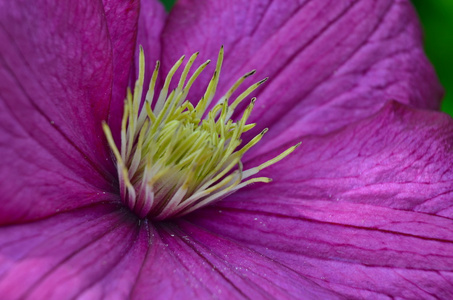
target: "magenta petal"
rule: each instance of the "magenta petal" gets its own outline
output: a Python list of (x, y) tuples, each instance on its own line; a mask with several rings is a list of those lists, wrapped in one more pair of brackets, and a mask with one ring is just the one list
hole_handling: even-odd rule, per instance
[[(258, 101), (250, 121), (258, 122), (257, 133), (264, 127), (272, 128), (261, 144), (262, 149), (272, 148), (276, 143), (283, 143), (298, 135), (329, 132), (374, 113), (390, 99), (422, 108), (438, 109), (442, 91), (433, 69), (423, 53), (420, 28), (414, 9), (409, 1), (382, 0), (342, 1), (317, 0), (313, 1), (212, 1), (180, 0), (171, 13), (163, 34), (163, 65), (167, 70), (181, 55), (201, 51), (200, 61), (206, 58), (215, 58), (221, 44), (225, 45), (226, 56), (221, 77), (220, 95), (239, 77), (252, 69), (257, 69), (257, 79), (269, 76), (271, 81), (257, 91)], [(192, 95), (195, 101), (200, 99), (202, 84)]]
[(3, 299), (71, 299), (79, 296), (86, 299), (126, 299), (135, 283), (136, 277), (146, 252), (146, 247), (141, 247), (140, 241), (144, 241), (147, 247), (147, 239), (146, 230), (141, 230), (136, 219), (127, 211), (122, 211), (106, 205), (99, 205), (54, 216), (45, 220), (19, 225), (0, 228), (0, 293)]
[(154, 227), (145, 221), (139, 221), (127, 211), (108, 205), (97, 205), (60, 214), (41, 221), (0, 228), (0, 293), (4, 298), (53, 299), (69, 299), (73, 298), (90, 299), (202, 299), (217, 297), (225, 299), (250, 298), (293, 298), (303, 294), (306, 299), (332, 299), (334, 295), (328, 289), (322, 288), (312, 281), (244, 246), (183, 221), (176, 223), (158, 224)]
[(216, 207), (207, 208), (190, 217), (195, 223), (215, 233), (240, 242), (318, 285), (339, 294), (348, 299), (399, 299), (450, 299), (453, 295), (453, 220), (421, 213), (409, 212), (354, 203), (340, 203), (318, 200), (305, 200), (292, 198), (284, 197), (251, 198), (247, 201), (227, 201), (219, 203)]
[(137, 24), (140, 6), (139, 0), (124, 0), (120, 1), (114, 0), (103, 0), (107, 24), (112, 45), (113, 51), (113, 79), (112, 98), (110, 106), (109, 124), (115, 135), (119, 135), (120, 127), (127, 87), (129, 83), (129, 78), (133, 61), (133, 56), (135, 48), (135, 43), (137, 36)]
[[(453, 152), (453, 119), (444, 113), (422, 111), (408, 108), (398, 103), (391, 103), (374, 116), (351, 125), (340, 131), (320, 137), (307, 137), (302, 139), (302, 145), (289, 157), (275, 165), (262, 171), (263, 175), (273, 178), (274, 182), (267, 185), (257, 185), (236, 193), (233, 197), (244, 199), (257, 196), (263, 197), (280, 195), (289, 197), (294, 196), (306, 199), (329, 199), (334, 202), (355, 202), (435, 214), (453, 218)], [(286, 147), (280, 149), (251, 161), (246, 164), (252, 166), (277, 154)]]
[[(53, 213), (59, 209), (83, 205), (97, 200), (97, 192), (111, 190), (115, 180), (111, 175), (114, 171), (100, 122), (107, 119), (112, 85), (112, 64), (111, 47), (102, 4), (96, 1), (62, 1), (39, 0), (30, 5), (28, 1), (0, 1), (0, 165), (1, 221), (35, 218)], [(79, 203), (74, 200), (78, 193), (87, 195)], [(36, 205), (37, 198), (41, 204)]]
[(333, 293), (318, 286), (309, 278), (303, 278), (295, 272), (234, 241), (218, 236), (183, 220), (172, 224), (158, 225), (157, 229), (151, 232), (151, 245), (136, 285), (131, 297), (133, 299), (266, 299), (289, 299), (304, 296), (304, 299), (331, 299), (336, 298)]
[[(157, 0), (142, 0), (139, 18), (138, 22), (137, 43), (135, 61), (135, 69), (132, 74), (134, 81), (138, 72), (138, 62), (139, 46), (142, 45), (145, 55), (145, 66), (146, 70), (145, 75), (145, 86), (147, 86), (151, 78), (152, 73), (154, 70), (156, 62), (161, 59), (162, 52), (161, 43), (161, 34), (164, 27), (167, 16), (167, 14), (161, 2)], [(166, 74), (161, 71), (158, 81), (160, 81)]]

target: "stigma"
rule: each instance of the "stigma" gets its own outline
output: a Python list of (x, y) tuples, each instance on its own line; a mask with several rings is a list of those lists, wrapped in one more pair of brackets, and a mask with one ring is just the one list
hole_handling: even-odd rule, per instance
[(160, 64), (157, 62), (143, 102), (145, 67), (144, 51), (140, 46), (139, 61), (139, 74), (133, 92), (128, 89), (121, 126), (121, 142), (118, 149), (109, 127), (104, 121), (103, 128), (110, 147), (115, 157), (122, 201), (141, 218), (160, 220), (179, 217), (219, 200), (250, 184), (260, 182), (268, 183), (272, 180), (267, 177), (255, 177), (258, 172), (286, 157), (298, 147), (300, 143), (292, 147), (270, 160), (258, 166), (244, 170), (241, 160), (245, 153), (259, 142), (267, 131), (267, 128), (243, 145), (241, 135), (256, 125), (246, 123), (252, 112), (256, 99), (252, 98), (249, 104), (237, 120), (232, 119), (235, 109), (256, 89), (268, 79), (266, 78), (254, 83), (232, 101), (232, 95), (247, 78), (253, 75), (256, 71), (251, 71), (238, 79), (225, 95), (213, 102), (219, 80), (224, 54), (223, 46), (220, 50), (215, 70), (202, 98), (195, 106), (186, 98), (190, 89), (198, 77), (210, 62), (209, 60), (199, 66), (188, 79), (188, 75), (199, 53), (193, 54), (185, 65), (176, 88), (169, 93), (169, 87), (174, 75), (183, 63), (185, 56), (181, 57), (170, 70), (158, 95), (154, 92)]

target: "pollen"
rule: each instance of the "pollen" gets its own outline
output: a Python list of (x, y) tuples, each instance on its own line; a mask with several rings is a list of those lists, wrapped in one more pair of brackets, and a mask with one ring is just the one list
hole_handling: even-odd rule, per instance
[(243, 145), (241, 135), (256, 125), (246, 123), (257, 99), (253, 98), (238, 120), (231, 119), (238, 105), (268, 79), (266, 78), (253, 84), (231, 102), (232, 95), (247, 78), (253, 75), (256, 71), (251, 71), (238, 79), (225, 95), (213, 103), (222, 65), (224, 53), (223, 47), (220, 49), (215, 70), (202, 98), (195, 106), (186, 98), (190, 89), (198, 77), (210, 62), (209, 60), (199, 66), (188, 79), (188, 75), (199, 53), (193, 54), (185, 65), (176, 88), (169, 93), (169, 87), (174, 75), (183, 63), (185, 56), (181, 57), (170, 70), (158, 95), (154, 92), (160, 64), (157, 62), (144, 99), (142, 102), (144, 86), (145, 61), (143, 50), (140, 46), (139, 63), (139, 74), (133, 92), (128, 89), (121, 126), (121, 139), (120, 150), (116, 145), (109, 127), (104, 121), (103, 129), (116, 161), (122, 201), (141, 218), (160, 220), (179, 217), (219, 200), (250, 184), (258, 182), (268, 183), (272, 179), (265, 177), (254, 177), (258, 172), (286, 157), (297, 148), (299, 143), (270, 160), (258, 166), (245, 170), (241, 161), (245, 153), (259, 142), (267, 131), (266, 129)]

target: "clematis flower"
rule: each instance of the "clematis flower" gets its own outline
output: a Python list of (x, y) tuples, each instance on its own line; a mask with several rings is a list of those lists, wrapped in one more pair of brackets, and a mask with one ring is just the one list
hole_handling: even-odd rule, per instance
[[(420, 26), (409, 0), (307, 1), (208, 1), (180, 0), (168, 16), (157, 0), (133, 1), (0, 0), (0, 294), (2, 299), (194, 299), (217, 298), (388, 299), (447, 299), (453, 297), (453, 213), (452, 164), (453, 120), (438, 111), (442, 90), (422, 48)], [(242, 128), (241, 145), (246, 145), (258, 136), (261, 140), (235, 160), (238, 169), (227, 169), (222, 179), (270, 162), (255, 178), (273, 178), (272, 182), (248, 184), (215, 197), (213, 201), (189, 211), (168, 206), (168, 213), (161, 214), (173, 193), (147, 189), (145, 168), (162, 162), (137, 155), (138, 163), (132, 159), (139, 149), (140, 131), (133, 131), (132, 116), (140, 117), (137, 106), (158, 112), (155, 103), (146, 106), (147, 83), (154, 82), (156, 94), (168, 87), (167, 102), (183, 91), (175, 78), (168, 86), (165, 77), (183, 54), (199, 53), (197, 62), (216, 57), (222, 44), (226, 52), (220, 74), (208, 65), (186, 94), (194, 107), (215, 88), (214, 102), (223, 98), (238, 79), (256, 68), (254, 77), (271, 79), (246, 96), (257, 98), (247, 123), (257, 124)], [(165, 170), (153, 184), (180, 183), (192, 176), (175, 179), (177, 171)], [(241, 101), (229, 117), (236, 122), (249, 110), (250, 102)], [(152, 123), (152, 114), (147, 112), (140, 125)], [(160, 61), (159, 76), (153, 78), (156, 60)], [(243, 84), (235, 92), (236, 97), (248, 89)], [(182, 66), (173, 78), (185, 77)], [(146, 87), (140, 96), (140, 82)], [(264, 137), (258, 134), (269, 127)], [(196, 74), (194, 67), (186, 76)], [(177, 197), (176, 205), (185, 203)]]

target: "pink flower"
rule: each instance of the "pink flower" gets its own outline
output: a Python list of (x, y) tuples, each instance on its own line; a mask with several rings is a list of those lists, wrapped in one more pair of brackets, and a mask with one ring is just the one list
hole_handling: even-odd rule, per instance
[[(0, 0), (0, 224), (0, 294), (2, 299), (208, 299), (213, 298), (346, 299), (448, 299), (453, 297), (453, 209), (452, 166), (453, 120), (438, 111), (442, 90), (422, 50), (420, 26), (409, 0), (299, 1), (180, 0), (168, 17), (157, 0), (132, 1)], [(266, 127), (270, 129), (261, 142), (243, 157), (244, 168), (256, 166), (302, 140), (302, 146), (285, 159), (259, 173), (275, 181), (247, 186), (221, 201), (176, 219), (157, 221), (136, 216), (121, 199), (116, 165), (101, 125), (107, 120), (115, 138), (119, 139), (126, 87), (136, 79), (138, 45), (143, 45), (147, 62), (145, 82), (150, 81), (154, 60), (161, 60), (161, 80), (181, 55), (201, 51), (198, 60), (217, 57), (220, 45), (225, 45), (225, 57), (217, 95), (223, 95), (238, 77), (256, 68), (258, 78), (269, 76), (271, 80), (253, 93), (258, 99), (249, 121), (258, 124), (242, 137), (245, 143)], [(214, 68), (204, 72), (189, 92), (189, 99), (200, 99)], [(247, 104), (237, 107), (242, 112)]]

